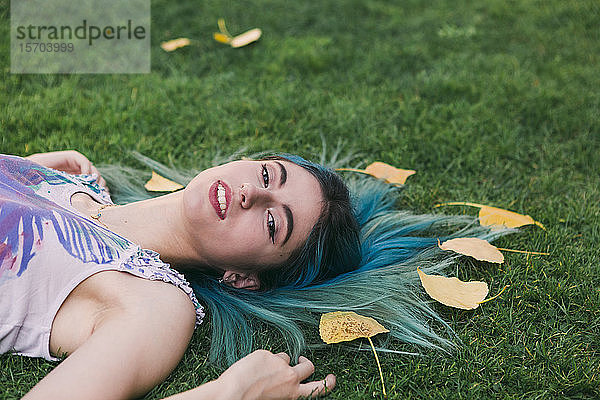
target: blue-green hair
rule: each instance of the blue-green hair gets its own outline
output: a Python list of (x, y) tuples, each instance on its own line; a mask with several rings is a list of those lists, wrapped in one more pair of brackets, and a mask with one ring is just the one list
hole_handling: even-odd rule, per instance
[[(325, 207), (304, 246), (293, 254), (286, 264), (275, 270), (268, 269), (259, 275), (266, 285), (263, 290), (251, 291), (224, 286), (213, 275), (184, 271), (200, 301), (207, 306), (212, 330), (210, 360), (228, 365), (254, 350), (254, 335), (263, 323), (280, 333), (293, 357), (297, 357), (307, 345), (303, 329), (318, 329), (320, 314), (333, 311), (353, 311), (376, 319), (390, 330), (389, 338), (428, 348), (449, 349), (453, 346), (452, 330), (424, 300), (416, 267), (427, 273), (444, 273), (454, 262), (456, 257), (440, 250), (436, 241), (457, 237), (476, 237), (492, 240), (508, 231), (491, 231), (480, 226), (475, 218), (466, 216), (416, 215), (394, 208), (401, 191), (397, 188), (370, 177), (354, 176), (344, 181), (332, 170), (288, 153), (268, 156), (287, 160), (303, 167), (316, 177), (323, 189), (325, 204), (328, 200), (327, 190), (334, 192), (329, 202), (345, 209), (335, 210)], [(138, 172), (122, 168), (105, 168), (103, 173), (111, 185), (116, 202), (139, 200), (150, 196), (131, 183)], [(193, 177), (138, 155), (140, 160), (166, 177), (185, 183)], [(441, 326), (444, 334), (432, 329), (433, 325)], [(387, 341), (381, 345), (385, 351)]]

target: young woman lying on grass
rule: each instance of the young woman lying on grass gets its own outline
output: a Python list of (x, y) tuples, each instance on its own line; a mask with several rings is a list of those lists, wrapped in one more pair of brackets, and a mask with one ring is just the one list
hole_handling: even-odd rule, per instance
[[(298, 354), (306, 347), (299, 323), (318, 325), (318, 313), (336, 310), (354, 311), (379, 319), (391, 332), (391, 336), (406, 342), (431, 347), (448, 347), (450, 343), (430, 330), (425, 320), (438, 317), (416, 294), (416, 265), (427, 272), (444, 270), (453, 260), (436, 249), (437, 237), (415, 236), (450, 226), (464, 226), (457, 234), (492, 238), (466, 217), (416, 216), (393, 209), (395, 189), (376, 180), (365, 178), (349, 181), (351, 191), (333, 170), (288, 154), (232, 162), (199, 172), (182, 191), (152, 198), (134, 190), (122, 173), (113, 175), (115, 201), (128, 204), (114, 205), (96, 168), (80, 153), (68, 151), (36, 154), (27, 158), (0, 155), (0, 353), (10, 352), (52, 360), (65, 359), (27, 394), (25, 398), (99, 399), (140, 397), (166, 378), (180, 360), (196, 327), (209, 311), (212, 325), (211, 360), (231, 366), (216, 380), (172, 397), (176, 399), (288, 399), (325, 394), (335, 386), (334, 376), (302, 384), (315, 370), (311, 362)], [(279, 331), (288, 342), (288, 354), (253, 350), (252, 338), (256, 319)]]

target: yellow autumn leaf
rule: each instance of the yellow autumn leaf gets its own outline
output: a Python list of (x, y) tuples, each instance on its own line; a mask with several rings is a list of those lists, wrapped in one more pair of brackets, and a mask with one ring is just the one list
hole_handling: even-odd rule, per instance
[(228, 44), (231, 42), (231, 37), (228, 36), (222, 33), (214, 33), (213, 36), (215, 40), (221, 43)]
[(180, 39), (176, 39), (161, 43), (161, 48), (167, 52), (171, 52), (179, 48), (190, 45), (191, 41), (187, 38), (178, 38)]
[(218, 21), (218, 25), (220, 33), (214, 33), (213, 36), (216, 41), (226, 44), (229, 44), (231, 47), (236, 48), (242, 47), (256, 41), (261, 37), (262, 33), (261, 29), (255, 28), (234, 37), (231, 35), (227, 29), (224, 19), (220, 18)]
[(381, 366), (371, 337), (380, 333), (390, 332), (380, 324), (373, 318), (362, 316), (354, 312), (347, 312), (337, 311), (324, 314), (321, 316), (319, 328), (321, 338), (327, 344), (337, 343), (345, 341), (350, 341), (362, 337), (367, 338), (373, 351), (377, 363), (382, 384), (383, 397), (387, 397)]
[(382, 179), (391, 184), (404, 184), (408, 177), (416, 173), (416, 171), (412, 170), (399, 169), (383, 162), (374, 162), (363, 170), (350, 168), (337, 168), (336, 171), (349, 171), (367, 174), (379, 179)]
[(231, 47), (236, 48), (242, 47), (256, 41), (261, 37), (262, 33), (261, 29), (257, 28), (254, 28), (231, 39), (230, 43)]
[(407, 178), (417, 172), (413, 170), (406, 170), (397, 168), (385, 163), (381, 162), (375, 162), (366, 167), (365, 172), (371, 175), (380, 179), (384, 179), (386, 182), (394, 184), (404, 184)]
[(519, 214), (515, 212), (495, 207), (478, 204), (467, 202), (450, 202), (436, 205), (435, 207), (451, 205), (460, 205), (471, 206), (480, 208), (479, 217), (480, 225), (485, 226), (502, 226), (510, 228), (516, 228), (521, 226), (533, 224), (538, 226), (545, 230), (545, 227), (539, 222), (534, 220), (531, 216)]
[(427, 275), (418, 268), (416, 268), (422, 284), (428, 295), (435, 300), (447, 306), (468, 310), (477, 308), (482, 301), (484, 300), (488, 293), (488, 286), (486, 282), (476, 281), (464, 282), (455, 277), (450, 278), (436, 275)]
[(478, 238), (456, 238), (446, 241), (438, 246), (443, 250), (450, 251), (469, 256), (481, 261), (485, 261), (495, 263), (504, 263), (504, 256), (497, 248), (486, 241)]
[(173, 192), (181, 189), (185, 186), (168, 179), (163, 177), (156, 173), (157, 172), (152, 171), (152, 177), (144, 186), (147, 191), (158, 192)]
[(531, 216), (519, 214), (511, 211), (489, 206), (484, 206), (480, 209), (479, 216), (480, 224), (483, 226), (487, 226), (502, 225), (510, 228), (514, 228), (526, 225), (534, 224), (545, 230), (545, 228), (541, 223), (534, 220)]
[(347, 312), (337, 311), (324, 314), (321, 316), (319, 328), (320, 335), (323, 341), (328, 344), (354, 340), (361, 337), (368, 338), (380, 333), (390, 332), (386, 329), (373, 318), (362, 316), (354, 312)]

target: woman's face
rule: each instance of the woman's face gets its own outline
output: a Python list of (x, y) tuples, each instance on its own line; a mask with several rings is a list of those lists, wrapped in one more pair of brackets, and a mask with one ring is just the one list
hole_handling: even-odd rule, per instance
[(194, 178), (183, 191), (183, 213), (187, 233), (192, 239), (202, 263), (223, 272), (229, 271), (247, 273), (283, 263), (293, 251), (303, 245), (320, 215), (323, 197), (320, 186), (315, 177), (302, 167), (284, 160), (268, 160), (258, 161), (240, 160), (206, 170)]

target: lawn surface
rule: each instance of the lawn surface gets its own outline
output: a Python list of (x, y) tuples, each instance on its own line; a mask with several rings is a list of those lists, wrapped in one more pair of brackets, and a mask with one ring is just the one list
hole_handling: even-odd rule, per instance
[[(440, 0), (295, 2), (277, 1), (217, 2), (152, 0), (152, 73), (143, 75), (17, 75), (9, 73), (9, 0), (0, 0), (0, 152), (16, 154), (75, 148), (97, 163), (134, 162), (122, 154), (129, 149), (185, 167), (208, 165), (217, 152), (228, 154), (245, 146), (248, 151), (271, 149), (318, 157), (323, 137), (330, 148), (343, 139), (346, 149), (360, 153), (354, 164), (363, 166), (376, 160), (419, 171), (410, 178), (399, 206), (416, 212), (477, 213), (464, 206), (433, 210), (433, 204), (449, 201), (468, 201), (502, 207), (533, 216), (548, 228), (527, 227), (497, 243), (501, 247), (550, 252), (548, 257), (507, 253), (503, 266), (473, 262), (457, 273), (461, 278), (487, 280), (493, 294), (510, 284), (501, 297), (473, 311), (452, 310), (441, 305), (433, 306), (453, 326), (464, 345), (452, 356), (426, 351), (419, 357), (380, 354), (389, 399), (598, 398), (600, 394), (600, 6), (597, 0), (487, 1)], [(373, 355), (336, 345), (308, 354), (317, 366), (317, 379), (330, 371), (338, 376), (338, 386), (330, 399), (380, 398), (381, 386)], [(147, 396), (153, 399), (184, 390), (218, 376), (219, 370), (207, 364), (208, 327), (199, 328), (183, 361), (170, 378)], [(5, 355), (0, 357), (0, 398), (19, 398), (56, 365), (37, 359)], [(218, 17), (224, 17), (232, 34), (258, 26), (265, 32), (259, 43), (235, 50), (211, 40)], [(197, 39), (196, 44), (169, 54), (160, 49), (159, 42), (179, 37)], [(278, 338), (265, 336), (262, 343), (278, 351)]]

